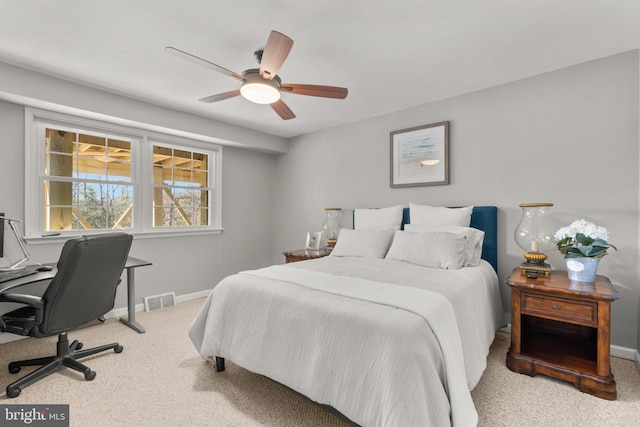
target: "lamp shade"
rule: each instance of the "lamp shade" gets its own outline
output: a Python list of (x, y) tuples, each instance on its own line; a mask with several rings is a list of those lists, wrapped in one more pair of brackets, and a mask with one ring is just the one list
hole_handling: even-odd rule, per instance
[(516, 244), (526, 252), (537, 253), (546, 253), (555, 247), (554, 235), (555, 231), (550, 216), (549, 211), (553, 204), (549, 203), (524, 203), (519, 205), (522, 209), (522, 217), (514, 233)]
[(322, 231), (323, 239), (326, 246), (331, 247), (335, 246), (340, 228), (343, 215), (343, 212), (341, 208), (325, 208), (325, 214), (326, 216)]

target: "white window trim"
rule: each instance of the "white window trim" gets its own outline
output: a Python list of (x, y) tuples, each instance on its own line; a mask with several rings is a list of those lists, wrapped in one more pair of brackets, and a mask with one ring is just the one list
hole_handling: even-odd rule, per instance
[[(137, 221), (133, 228), (126, 231), (140, 238), (217, 234), (222, 231), (221, 219), (222, 183), (222, 146), (181, 136), (169, 133), (163, 133), (141, 128), (125, 126), (112, 122), (38, 109), (31, 107), (25, 107), (25, 220), (24, 227), (25, 239), (32, 243), (49, 243), (65, 240), (73, 236), (104, 232), (106, 230), (70, 230), (58, 235), (42, 230), (42, 201), (44, 197), (40, 183), (40, 163), (41, 156), (38, 135), (38, 121), (45, 121), (67, 127), (74, 125), (140, 140), (141, 144), (132, 144), (132, 153), (135, 157), (131, 172), (136, 176), (134, 187), (134, 212), (140, 212), (136, 218), (147, 218), (147, 221)], [(209, 209), (209, 225), (188, 227), (153, 227), (152, 188), (153, 180), (151, 156), (153, 143), (165, 144), (190, 150), (201, 150), (212, 153), (214, 158), (209, 165), (209, 172), (214, 178), (214, 190), (211, 195), (211, 209)]]

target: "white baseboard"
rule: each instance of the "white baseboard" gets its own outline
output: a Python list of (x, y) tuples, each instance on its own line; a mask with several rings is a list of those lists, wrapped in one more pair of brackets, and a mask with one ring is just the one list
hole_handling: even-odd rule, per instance
[(208, 297), (212, 290), (213, 289), (207, 289), (209, 290), (205, 290), (189, 294), (177, 296), (176, 298), (176, 302), (178, 302), (178, 303), (205, 297)]
[[(638, 355), (638, 350), (633, 349), (614, 345), (611, 345), (610, 352), (611, 356), (632, 360)], [(637, 364), (638, 359), (635, 359)]]
[[(195, 299), (206, 297), (211, 293), (211, 289), (183, 295), (181, 295), (176, 297), (176, 303), (186, 302)], [(128, 307), (123, 307), (121, 308), (113, 309), (104, 315), (105, 319), (126, 316), (128, 313)], [(0, 333), (0, 344), (16, 341), (27, 337), (17, 335), (9, 333)], [(144, 302), (139, 304), (136, 304), (135, 309), (136, 312), (144, 311)]]
[[(114, 309), (110, 311), (104, 315), (105, 319), (107, 319), (117, 317), (125, 316), (128, 314), (128, 310), (127, 306), (122, 308)], [(144, 304), (142, 303), (140, 304), (136, 304), (135, 309), (136, 312), (145, 310), (144, 309)]]
[[(176, 303), (184, 302), (199, 298), (206, 297), (211, 293), (211, 289), (208, 290), (200, 291), (193, 293), (177, 296), (175, 297)], [(111, 310), (110, 312), (106, 313), (104, 317), (108, 319), (109, 318), (125, 316), (128, 314), (128, 307), (123, 307)], [(135, 312), (139, 312), (144, 311), (144, 303), (140, 303), (135, 305)]]
[(640, 368), (640, 353), (637, 349), (635, 352), (635, 356), (634, 360), (636, 365), (639, 370)]
[(16, 335), (9, 333), (2, 332), (1, 334), (0, 332), (0, 344), (2, 344), (27, 338), (28, 337)]

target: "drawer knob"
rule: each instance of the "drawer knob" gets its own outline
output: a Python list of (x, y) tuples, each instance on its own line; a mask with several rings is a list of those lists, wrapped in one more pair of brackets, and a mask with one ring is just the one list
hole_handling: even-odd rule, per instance
[(554, 310), (559, 311), (561, 307), (559, 305), (555, 304), (554, 303), (553, 308)]

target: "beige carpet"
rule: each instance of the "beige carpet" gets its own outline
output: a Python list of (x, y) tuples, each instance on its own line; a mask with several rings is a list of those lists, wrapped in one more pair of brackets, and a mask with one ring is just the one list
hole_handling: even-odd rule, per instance
[(617, 386), (618, 397), (616, 401), (607, 401), (578, 391), (572, 384), (542, 376), (531, 377), (510, 371), (505, 364), (506, 355), (510, 342), (510, 334), (498, 333), (492, 345), (488, 359), (488, 366), (472, 394), (480, 419), (479, 426), (496, 427), (501, 426), (543, 426), (547, 427), (584, 426), (594, 427), (615, 426), (640, 426), (640, 372), (632, 361), (613, 357), (611, 363)]
[[(189, 340), (187, 330), (203, 300), (199, 299), (151, 313), (138, 313), (137, 319), (148, 331), (144, 334), (138, 334), (115, 319), (108, 320), (105, 324), (82, 329), (71, 334), (69, 338), (82, 340), (86, 348), (114, 341), (120, 342), (125, 348), (122, 354), (107, 352), (84, 360), (98, 374), (94, 381), (85, 381), (82, 375), (71, 371), (63, 371), (24, 389), (17, 399), (7, 399), (3, 390), (14, 376), (7, 372), (5, 364), (12, 360), (48, 355), (54, 351), (55, 339), (28, 339), (0, 345), (0, 382), (2, 393), (0, 404), (45, 404), (66, 403), (70, 405), (70, 426), (349, 426), (344, 421), (284, 387), (265, 378), (251, 373), (227, 361), (227, 371), (217, 374), (211, 364), (199, 356)], [(581, 393), (570, 385), (543, 377), (532, 378), (509, 371), (504, 364), (509, 335), (499, 333), (492, 347), (486, 372), (473, 394), (482, 426), (627, 426), (640, 425), (640, 373), (631, 361), (613, 358), (612, 366), (618, 385), (618, 401), (609, 402)]]

